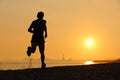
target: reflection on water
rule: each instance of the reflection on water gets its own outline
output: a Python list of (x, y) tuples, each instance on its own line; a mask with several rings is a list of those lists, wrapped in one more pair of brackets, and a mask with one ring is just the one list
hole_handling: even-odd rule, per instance
[(85, 65), (91, 65), (96, 63), (92, 61), (91, 61), (87, 61), (86, 60)]

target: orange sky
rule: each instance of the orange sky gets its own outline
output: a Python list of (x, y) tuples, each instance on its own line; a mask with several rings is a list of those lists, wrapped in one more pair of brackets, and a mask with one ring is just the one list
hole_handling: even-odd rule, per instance
[[(45, 18), (47, 21), (48, 33), (48, 37), (46, 40), (46, 51), (45, 49), (46, 58), (53, 59), (62, 59), (63, 53), (66, 60), (67, 59), (79, 60), (92, 59), (116, 59), (120, 58), (120, 27), (120, 1), (118, 0), (58, 0), (19, 0), (0, 0), (0, 28), (1, 26), (0, 33), (0, 61), (13, 60), (22, 60), (27, 57), (26, 52), (26, 47), (30, 45), (31, 35), (31, 34), (27, 32), (27, 30), (32, 21), (36, 19), (36, 16), (37, 12), (42, 11), (45, 13)], [(94, 45), (91, 47), (86, 46), (86, 43), (85, 43), (88, 38), (92, 38)], [(39, 53), (37, 48), (36, 54), (32, 55), (32, 58), (39, 58)]]

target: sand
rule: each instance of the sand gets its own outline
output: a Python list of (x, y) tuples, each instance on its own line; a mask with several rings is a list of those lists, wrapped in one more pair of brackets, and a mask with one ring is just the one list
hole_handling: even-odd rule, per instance
[(106, 64), (99, 64), (91, 65), (73, 66), (69, 66), (55, 67), (51, 67), (47, 68), (44, 70), (43, 70), (39, 68), (30, 69), (18, 70), (0, 70), (0, 80), (120, 80), (120, 63), (108, 63)]

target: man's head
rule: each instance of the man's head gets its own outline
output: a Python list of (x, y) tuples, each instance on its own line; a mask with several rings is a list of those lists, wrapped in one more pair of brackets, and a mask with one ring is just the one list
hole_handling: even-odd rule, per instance
[(44, 13), (42, 12), (38, 12), (37, 17), (39, 19), (43, 19), (44, 15)]

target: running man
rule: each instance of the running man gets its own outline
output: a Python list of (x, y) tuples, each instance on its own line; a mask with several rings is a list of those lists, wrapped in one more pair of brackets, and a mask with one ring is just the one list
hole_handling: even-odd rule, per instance
[(28, 32), (32, 33), (33, 35), (32, 34), (31, 46), (28, 47), (27, 54), (30, 58), (31, 54), (31, 53), (35, 53), (37, 45), (39, 48), (39, 49), (41, 56), (41, 63), (42, 63), (41, 67), (42, 69), (46, 68), (46, 65), (44, 61), (45, 61), (45, 56), (44, 52), (45, 46), (45, 38), (47, 38), (47, 33), (46, 20), (43, 19), (44, 15), (44, 13), (42, 12), (38, 12), (37, 17), (39, 19), (34, 20), (28, 29)]

